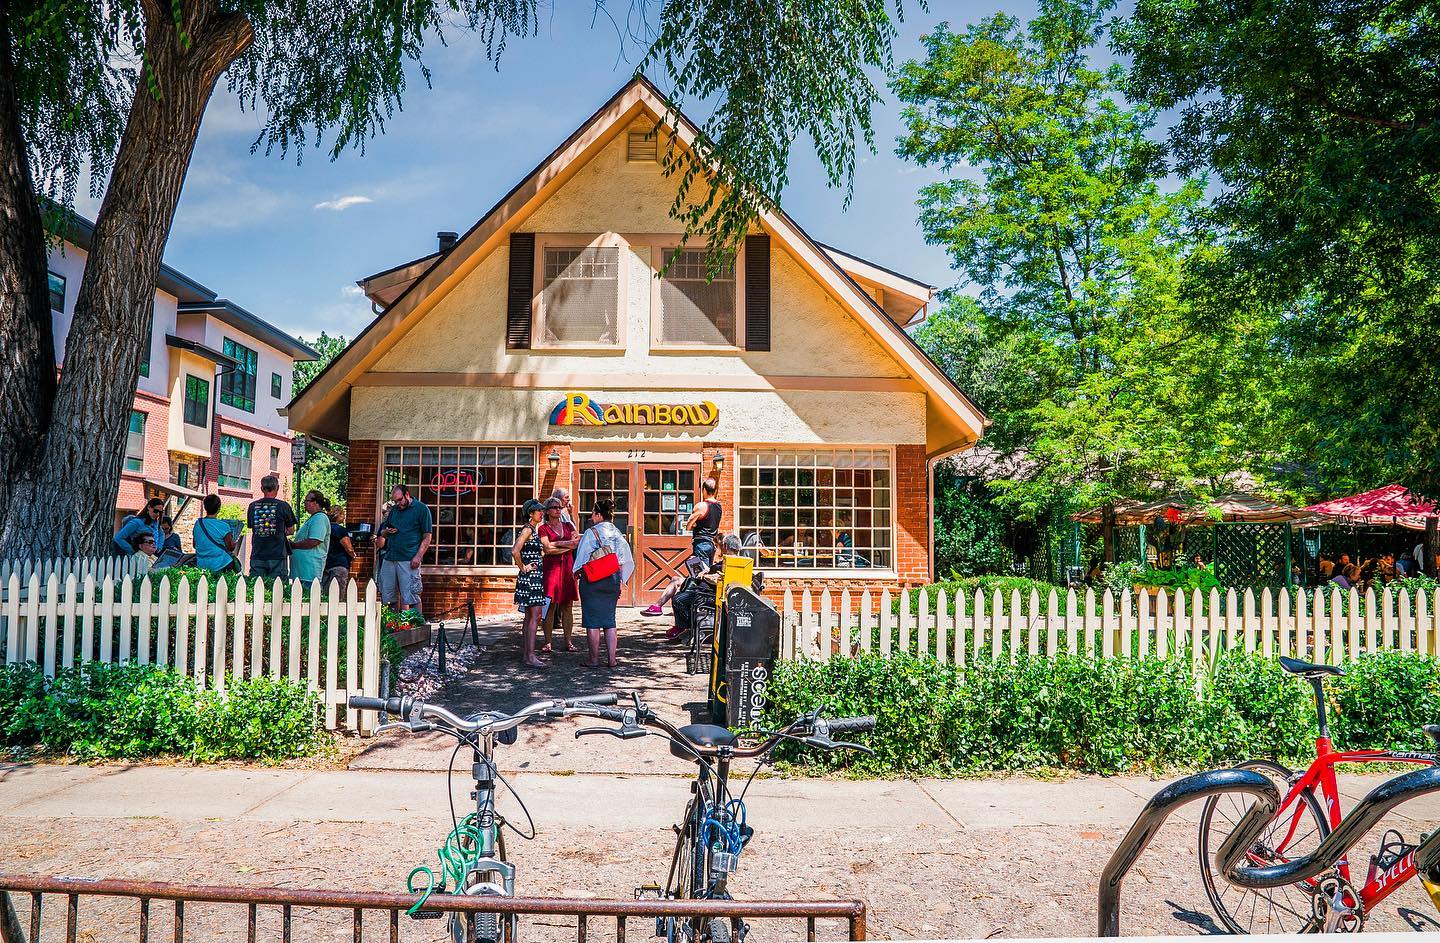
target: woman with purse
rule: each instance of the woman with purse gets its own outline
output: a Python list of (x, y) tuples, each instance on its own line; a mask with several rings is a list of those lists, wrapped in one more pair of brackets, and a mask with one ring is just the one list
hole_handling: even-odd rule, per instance
[(217, 518), (223, 503), (218, 495), (210, 494), (203, 499), (204, 516), (196, 521), (192, 537), (196, 554), (196, 565), (212, 573), (239, 572), (240, 568), (234, 554), (236, 543), (233, 530), (229, 522)]
[(525, 502), (521, 515), (526, 522), (520, 531), (512, 548), (512, 559), (519, 567), (513, 601), (523, 614), (522, 635), (522, 661), (527, 666), (541, 669), (548, 665), (536, 655), (536, 641), (541, 618), (547, 601), (542, 572), (543, 548), (539, 530), (544, 514), (544, 504), (532, 498)]
[(575, 569), (578, 576), (582, 627), (587, 630), (590, 656), (588, 667), (599, 667), (601, 631), (605, 633), (609, 667), (616, 667), (618, 645), (616, 611), (621, 589), (633, 573), (634, 563), (630, 549), (622, 534), (613, 524), (614, 503), (603, 498), (595, 504), (590, 516), (591, 527), (585, 531), (575, 552)]

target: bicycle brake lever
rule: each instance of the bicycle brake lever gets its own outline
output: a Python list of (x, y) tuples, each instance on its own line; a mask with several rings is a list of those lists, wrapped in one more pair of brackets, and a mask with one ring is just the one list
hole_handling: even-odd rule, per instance
[(582, 736), (600, 734), (606, 734), (614, 736), (618, 738), (623, 738), (620, 728), (606, 727), (588, 727), (575, 730), (575, 736), (577, 739)]
[(844, 749), (853, 750), (864, 753), (868, 755), (873, 755), (873, 749), (860, 744), (848, 742), (837, 742), (831, 741), (830, 746), (831, 749)]
[(374, 731), (376, 735), (395, 729), (411, 730), (411, 725), (407, 722), (395, 721), (381, 724), (376, 727)]

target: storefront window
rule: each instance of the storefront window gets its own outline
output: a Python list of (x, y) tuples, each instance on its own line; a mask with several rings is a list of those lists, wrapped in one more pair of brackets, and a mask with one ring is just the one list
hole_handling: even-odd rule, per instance
[(703, 249), (687, 249), (676, 252), (672, 249), (661, 249), (661, 264), (670, 263), (661, 280), (660, 303), (657, 343), (662, 346), (734, 346), (736, 342), (736, 283), (733, 262), (710, 279), (706, 261), (707, 251)]
[[(408, 485), (416, 497), (430, 507), (435, 524), (434, 537), (424, 562), (430, 566), (494, 566), (511, 564), (510, 550), (518, 532), (520, 507), (526, 499), (536, 496), (536, 448), (523, 446), (386, 446), (381, 474), (385, 491), (399, 483)], [(390, 500), (387, 492), (381, 500)]]
[(821, 569), (892, 568), (892, 475), (890, 451), (877, 449), (824, 449), (816, 450), (741, 450), (739, 454), (739, 533), (747, 549), (754, 550), (763, 569)]
[(546, 345), (569, 346), (609, 346), (618, 344), (619, 272), (619, 248), (611, 246), (564, 247), (546, 246), (543, 253), (543, 284), (541, 301), (542, 336)]

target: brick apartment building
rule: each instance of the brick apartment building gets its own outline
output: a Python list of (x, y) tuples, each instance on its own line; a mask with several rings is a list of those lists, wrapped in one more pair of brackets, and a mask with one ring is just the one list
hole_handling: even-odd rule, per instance
[[(279, 474), (287, 489), (291, 477), (289, 421), (279, 411), (292, 395), (293, 362), (318, 357), (309, 346), (168, 266), (162, 265), (157, 283), (148, 352), (138, 378), (115, 514), (117, 522), (155, 496), (165, 498), (187, 549), (191, 538), (188, 522), (200, 513), (198, 497), (217, 492), (226, 503), (245, 503), (259, 496), (259, 480), (270, 471)], [(57, 364), (61, 361), (93, 233), (92, 222), (73, 216), (63, 244), (50, 249), (48, 264)]]

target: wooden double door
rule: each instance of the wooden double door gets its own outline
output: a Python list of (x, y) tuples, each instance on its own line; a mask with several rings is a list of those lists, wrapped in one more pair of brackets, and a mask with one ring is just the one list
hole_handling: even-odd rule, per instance
[(590, 526), (589, 512), (597, 500), (608, 499), (615, 503), (614, 524), (627, 536), (636, 560), (636, 572), (622, 593), (620, 605), (650, 605), (657, 601), (673, 577), (681, 573), (691, 550), (691, 539), (684, 526), (696, 503), (701, 476), (699, 464), (610, 463), (602, 464), (576, 464), (572, 502), (581, 518), (576, 524), (583, 530)]

